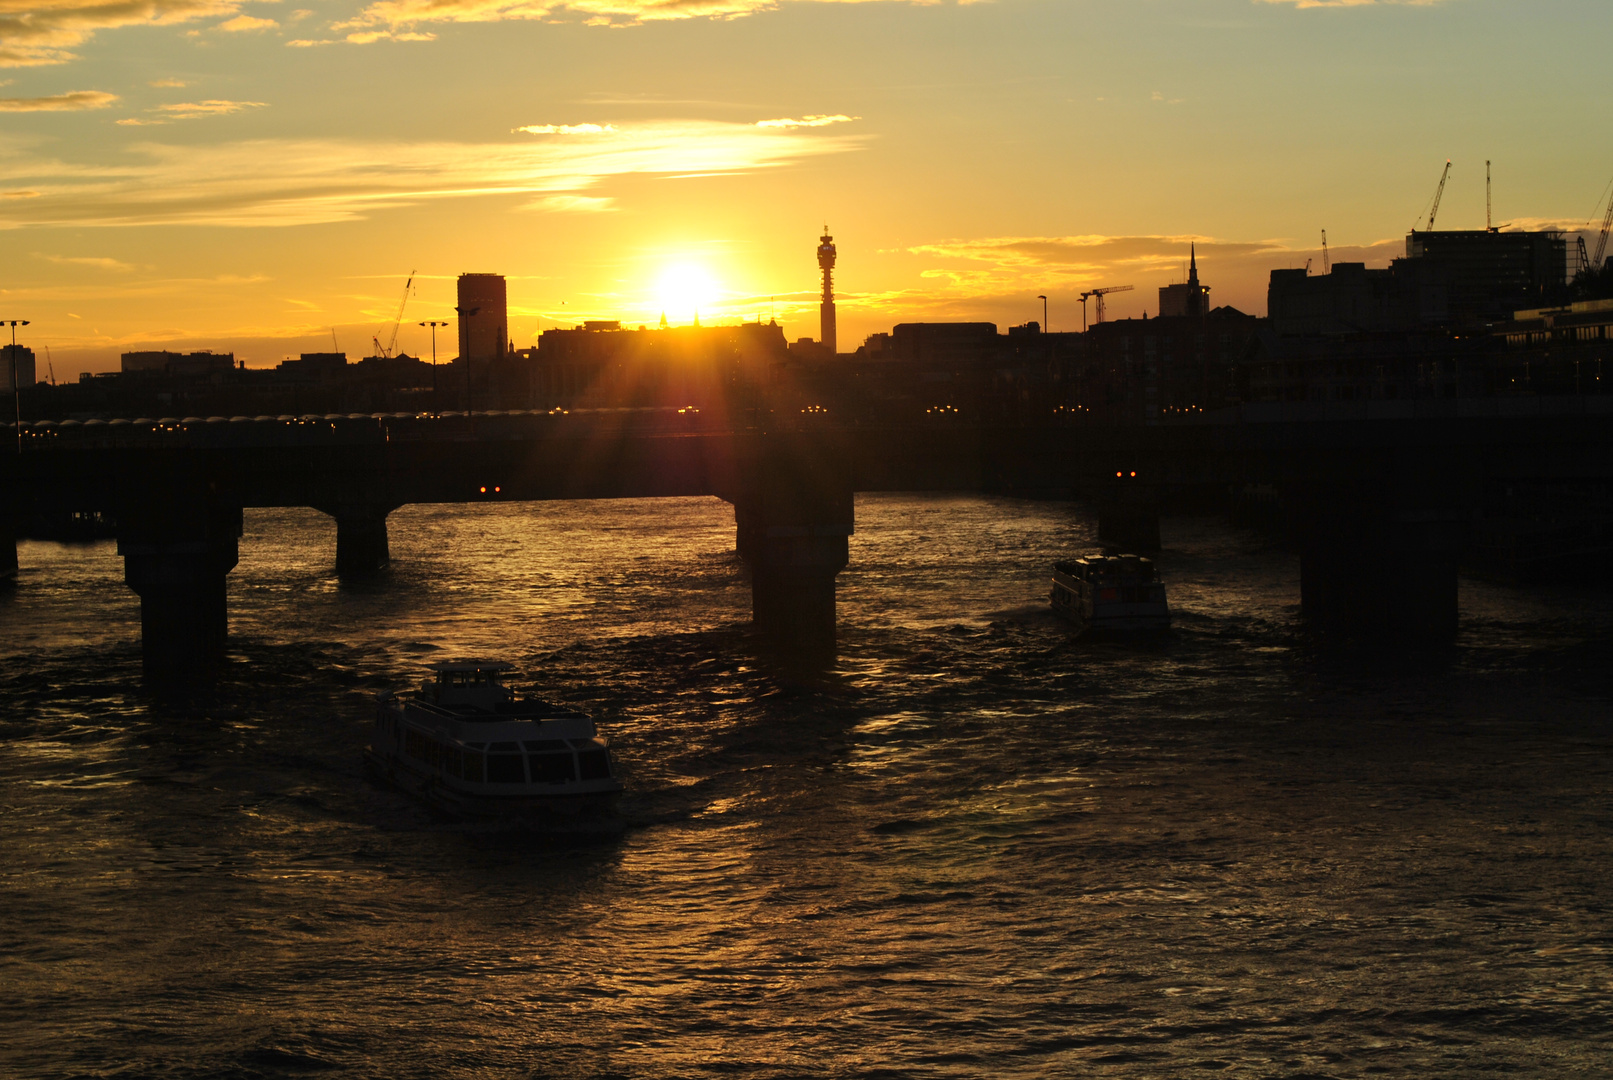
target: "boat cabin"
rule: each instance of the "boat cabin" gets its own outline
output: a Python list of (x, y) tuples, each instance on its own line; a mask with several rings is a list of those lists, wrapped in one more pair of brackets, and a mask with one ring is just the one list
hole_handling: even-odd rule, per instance
[(424, 699), (443, 706), (467, 706), (496, 711), (499, 704), (510, 700), (514, 693), (501, 682), (504, 673), (514, 670), (514, 665), (501, 661), (462, 660), (433, 663), (426, 667), (435, 674), (435, 680), (429, 679), (421, 685), (421, 695)]

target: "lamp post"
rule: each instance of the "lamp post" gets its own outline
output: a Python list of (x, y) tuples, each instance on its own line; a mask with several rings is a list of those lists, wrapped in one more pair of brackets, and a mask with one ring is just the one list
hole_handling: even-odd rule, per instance
[(25, 326), (30, 324), (30, 320), (0, 320), (0, 325), (7, 325), (11, 326), (10, 375), (13, 386), (14, 422), (17, 451), (21, 454), (20, 401), (20, 391), (18, 379), (16, 335), (16, 328), (20, 325)]
[[(471, 413), (471, 392), (470, 336), (467, 329), (462, 335), (463, 345), (461, 359), (465, 362), (466, 378), (466, 387), (465, 412), (468, 421)], [(455, 310), (461, 320), (462, 329), (464, 320), (473, 317), (479, 313), (479, 307), (456, 307)]]
[(437, 361), (436, 336), (437, 327), (445, 327), (449, 324), (445, 321), (428, 321), (419, 323), (421, 327), (430, 327), (431, 331), (432, 349), (433, 389), (433, 406), (435, 411), (440, 413), (440, 403), (437, 384), (436, 365)]

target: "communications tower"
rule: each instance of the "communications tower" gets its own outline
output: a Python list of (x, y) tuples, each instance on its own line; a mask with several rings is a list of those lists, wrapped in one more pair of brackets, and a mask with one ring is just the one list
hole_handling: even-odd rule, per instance
[(834, 300), (832, 275), (836, 260), (836, 248), (825, 224), (824, 234), (820, 238), (820, 244), (817, 250), (818, 262), (822, 272), (822, 295), (820, 311), (821, 321), (821, 344), (832, 357), (837, 352), (836, 333), (836, 314)]

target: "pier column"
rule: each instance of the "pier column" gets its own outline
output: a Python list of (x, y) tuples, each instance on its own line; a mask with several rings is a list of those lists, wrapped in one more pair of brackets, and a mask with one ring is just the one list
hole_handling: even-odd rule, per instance
[(336, 568), (339, 577), (351, 579), (377, 576), (389, 568), (390, 558), (386, 519), (392, 508), (388, 506), (349, 505), (325, 511), (335, 517), (337, 528)]
[(803, 651), (832, 654), (835, 642), (835, 577), (847, 565), (854, 518), (850, 473), (836, 447), (810, 436), (780, 434), (761, 437), (750, 449), (745, 481), (734, 497), (737, 549), (751, 571), (754, 625), (759, 634), (779, 644)]
[(17, 553), (17, 530), (13, 513), (0, 509), (0, 590), (12, 588), (15, 584), (19, 568)]
[(1306, 620), (1319, 627), (1368, 639), (1408, 644), (1446, 642), (1455, 635), (1458, 623), (1457, 568), (1465, 535), (1464, 521), (1454, 515), (1438, 511), (1383, 513), (1339, 507), (1308, 514), (1301, 535), (1301, 607)]
[(1124, 549), (1128, 553), (1148, 554), (1160, 551), (1160, 502), (1157, 488), (1139, 481), (1128, 469), (1125, 475), (1105, 478), (1099, 498), (1098, 539), (1105, 544)]
[(201, 504), (171, 505), (147, 508), (150, 512), (125, 516), (120, 522), (118, 552), (125, 558), (125, 581), (141, 598), (142, 648), (146, 676), (164, 680), (189, 675), (223, 658), (227, 639), (226, 578), (238, 561), (238, 543), (243, 527), (240, 507)]

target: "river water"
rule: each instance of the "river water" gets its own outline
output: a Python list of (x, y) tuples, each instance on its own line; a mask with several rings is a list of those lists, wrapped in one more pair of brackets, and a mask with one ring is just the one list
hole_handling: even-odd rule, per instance
[[(231, 659), (214, 684), (160, 700), (140, 689), (137, 606), (112, 545), (22, 544), (19, 588), (0, 602), (0, 1073), (30, 1077), (798, 1077), (1555, 1076), (1604, 1074), (1613, 1061), (1613, 674), (1613, 605), (1605, 595), (1463, 583), (1461, 636), (1447, 651), (1391, 657), (1310, 639), (1298, 619), (1298, 560), (1255, 536), (1207, 521), (1167, 520), (1161, 564), (1178, 618), (1170, 638), (1150, 645), (1077, 640), (1045, 608), (1050, 561), (1092, 546), (1094, 518), (1073, 504), (953, 496), (860, 496), (849, 568), (840, 575), (840, 658), (828, 671), (806, 671), (754, 648), (730, 508), (708, 499), (408, 507), (391, 515), (393, 574), (361, 588), (334, 580), (334, 526), (314, 511), (250, 511), (230, 589)], [(468, 832), (367, 781), (361, 759), (375, 691), (418, 679), (420, 663), (463, 653), (510, 658), (544, 691), (593, 712), (614, 742), (627, 786), (622, 837), (585, 846)]]

